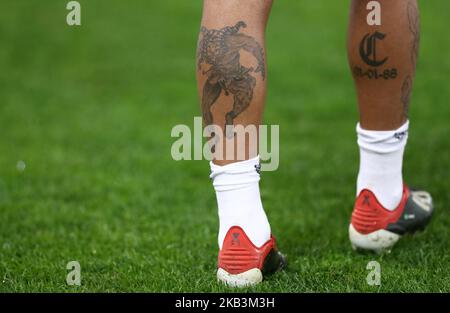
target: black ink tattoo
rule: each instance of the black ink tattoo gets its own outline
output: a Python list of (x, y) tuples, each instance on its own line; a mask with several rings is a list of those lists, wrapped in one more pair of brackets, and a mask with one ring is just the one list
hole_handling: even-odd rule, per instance
[(379, 71), (378, 69), (374, 68), (372, 68), (365, 70), (358, 66), (353, 67), (353, 74), (357, 77), (366, 77), (371, 80), (375, 79), (376, 80), (380, 79), (389, 80), (397, 78), (398, 74), (397, 69), (393, 68), (391, 69), (387, 69)]
[(409, 74), (405, 79), (402, 85), (401, 96), (401, 101), (403, 105), (403, 118), (408, 118), (409, 107), (412, 90), (412, 86), (413, 82), (412, 83), (412, 78)]
[(385, 40), (386, 35), (377, 31), (372, 34), (369, 33), (365, 35), (361, 41), (360, 46), (359, 52), (362, 59), (367, 65), (374, 67), (378, 67), (384, 64), (389, 59), (387, 57), (381, 60), (377, 60), (377, 50), (376, 48), (377, 44), (377, 40)]
[(366, 78), (373, 80), (377, 80), (381, 79), (388, 80), (396, 79), (398, 76), (398, 72), (397, 68), (379, 68), (382, 66), (388, 61), (389, 57), (379, 58), (377, 51), (377, 46), (379, 41), (383, 41), (387, 35), (383, 33), (377, 31), (373, 33), (367, 33), (362, 39), (359, 46), (359, 54), (361, 58), (366, 65), (370, 66), (369, 68), (365, 68), (358, 66), (353, 66), (353, 74), (355, 77)]
[(415, 69), (418, 56), (419, 52), (420, 34), (420, 22), (418, 9), (414, 2), (409, 2), (407, 8), (408, 17), (409, 23), (409, 28), (413, 36), (411, 56), (411, 61), (413, 65), (414, 70)]
[[(416, 1), (409, 1), (407, 7), (407, 11), (409, 26), (413, 39), (412, 38), (411, 57), (411, 61), (413, 69), (413, 77), (414, 75), (419, 51), (420, 35), (420, 29), (419, 14), (418, 9), (414, 2)], [(405, 79), (402, 85), (401, 96), (401, 101), (403, 105), (403, 114), (402, 118), (406, 119), (408, 118), (410, 101), (412, 92), (413, 80), (412, 76), (408, 75)]]
[[(203, 89), (202, 104), (203, 118), (205, 125), (210, 125), (213, 121), (211, 110), (212, 105), (217, 101), (223, 90), (226, 96), (232, 94), (234, 98), (233, 109), (225, 115), (226, 121), (225, 126), (229, 125), (233, 125), (235, 118), (241, 113), (249, 107), (253, 97), (253, 92), (256, 85), (256, 78), (249, 73), (260, 73), (264, 81), (265, 73), (264, 53), (262, 47), (253, 37), (240, 33), (240, 29), (246, 27), (245, 22), (239, 21), (235, 26), (228, 26), (221, 29), (208, 29), (204, 27), (201, 28), (201, 38), (198, 45), (198, 69), (200, 70), (203, 63), (210, 65), (208, 71), (202, 71), (203, 74), (207, 75), (207, 80), (204, 85)], [(258, 60), (258, 65), (256, 69), (244, 67), (240, 62), (240, 50), (244, 50), (252, 54)]]

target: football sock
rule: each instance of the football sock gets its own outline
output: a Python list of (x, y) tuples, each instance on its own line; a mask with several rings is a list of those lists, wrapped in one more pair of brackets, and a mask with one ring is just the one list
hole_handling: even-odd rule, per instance
[(218, 238), (219, 247), (221, 250), (224, 238), (229, 229), (233, 226), (240, 226), (245, 232), (254, 245), (259, 247), (269, 240), (271, 233), (270, 226), (262, 205), (259, 188), (260, 173), (259, 175), (260, 163), (259, 156), (252, 159), (220, 166), (210, 163), (211, 169), (211, 173), (210, 177), (213, 181), (213, 185), (215, 189), (218, 206), (218, 212), (220, 224)]
[(373, 192), (383, 207), (389, 210), (393, 210), (397, 207), (401, 200), (403, 192), (402, 167), (403, 157), (404, 150), (407, 142), (408, 134), (409, 120), (398, 129), (389, 131), (376, 131), (361, 129), (359, 122), (356, 128), (360, 153), (360, 165), (357, 183), (357, 196), (363, 189), (367, 189)]

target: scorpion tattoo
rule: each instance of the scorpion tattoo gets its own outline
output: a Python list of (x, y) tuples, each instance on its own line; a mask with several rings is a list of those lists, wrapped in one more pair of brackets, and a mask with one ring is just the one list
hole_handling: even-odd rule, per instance
[[(232, 93), (234, 102), (232, 110), (225, 115), (225, 130), (227, 125), (233, 125), (235, 118), (249, 107), (253, 97), (253, 92), (256, 85), (256, 78), (249, 73), (260, 73), (264, 81), (265, 73), (264, 53), (262, 47), (253, 37), (238, 32), (247, 26), (244, 21), (240, 21), (233, 26), (228, 26), (221, 29), (208, 29), (201, 26), (201, 38), (199, 42), (197, 55), (198, 61), (198, 69), (201, 70), (201, 64), (211, 65), (207, 71), (202, 71), (203, 75), (207, 75), (207, 79), (203, 88), (203, 94), (201, 103), (203, 114), (203, 118), (205, 125), (210, 125), (214, 122), (211, 110), (212, 105), (217, 101), (223, 91), (226, 96)], [(248, 68), (240, 64), (240, 51), (242, 50), (249, 52), (257, 59), (258, 65), (256, 69)], [(227, 133), (228, 139), (234, 135)]]

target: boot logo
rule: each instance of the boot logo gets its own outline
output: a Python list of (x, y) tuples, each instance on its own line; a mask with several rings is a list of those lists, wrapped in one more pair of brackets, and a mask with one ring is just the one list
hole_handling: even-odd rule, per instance
[(238, 238), (240, 234), (238, 233), (232, 233), (232, 245), (238, 245), (239, 247), (240, 243), (240, 242)]
[(370, 206), (370, 196), (368, 195), (364, 195), (364, 199), (362, 203), (362, 205), (365, 205)]

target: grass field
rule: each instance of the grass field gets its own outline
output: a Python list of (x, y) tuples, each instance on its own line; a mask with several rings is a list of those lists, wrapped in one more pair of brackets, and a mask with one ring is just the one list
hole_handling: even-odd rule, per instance
[[(82, 1), (82, 27), (66, 26), (66, 1), (48, 0), (44, 1), (14, 0), (2, 5), (0, 15), (0, 292), (81, 292), (118, 291), (221, 292), (230, 290), (215, 282), (218, 223), (214, 193), (208, 175), (210, 170), (206, 161), (172, 161), (170, 153), (172, 127), (177, 124), (192, 124), (194, 115), (199, 116), (194, 60), (201, 8), (201, 1), (118, 1)], [(403, 292), (450, 292), (450, 215), (450, 144), (449, 107), (450, 43), (448, 36), (450, 2), (442, 0), (421, 1), (422, 29), (421, 55), (410, 115), (411, 129), (404, 167), (405, 181), (417, 186), (426, 186), (435, 197), (436, 215), (426, 232), (404, 238), (389, 255), (356, 254), (349, 247), (347, 229), (354, 199), (358, 154), (355, 138), (357, 115), (353, 85), (347, 66), (345, 45), (348, 1), (315, 0), (311, 1), (276, 1), (268, 29), (269, 89), (265, 122), (280, 125), (280, 166), (278, 171), (263, 173), (261, 184), (263, 201), (280, 247), (290, 259), (287, 270), (248, 290), (261, 292)], [(379, 261), (382, 268), (382, 286), (373, 287), (366, 284), (366, 264), (373, 259)], [(68, 286), (66, 263), (74, 259), (81, 263), (82, 286)]]

